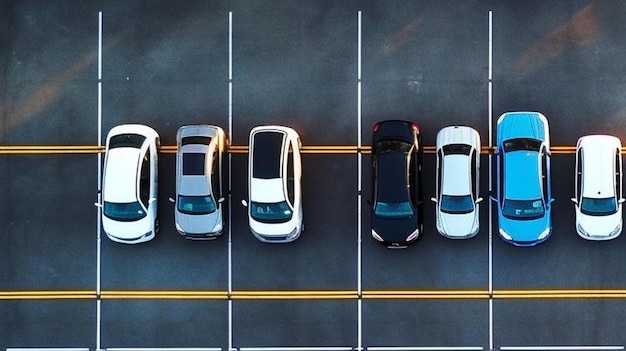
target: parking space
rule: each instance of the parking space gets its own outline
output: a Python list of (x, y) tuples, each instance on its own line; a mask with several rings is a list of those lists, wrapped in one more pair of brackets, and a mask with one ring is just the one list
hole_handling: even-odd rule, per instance
[(316, 300), (312, 301), (292, 300), (282, 300), (280, 301), (234, 301), (233, 306), (233, 346), (240, 348), (253, 347), (262, 347), (271, 348), (280, 345), (286, 347), (349, 347), (357, 344), (357, 303), (353, 300)]
[(2, 350), (11, 347), (20, 347), (35, 348), (44, 346), (49, 347), (93, 347), (96, 334), (96, 307), (93, 301), (85, 300), (31, 300), (27, 301), (0, 301), (0, 330)]
[(494, 332), (496, 345), (502, 348), (514, 346), (526, 346), (587, 345), (618, 346), (623, 345), (626, 341), (621, 323), (610, 323), (606, 321), (621, 321), (626, 307), (623, 300), (604, 299), (594, 300), (571, 299), (565, 300), (547, 300), (495, 300), (494, 305)]
[[(64, 155), (52, 157), (44, 155), (6, 155), (0, 159), (1, 178), (1, 197), (6, 200), (0, 202), (0, 212), (4, 220), (0, 230), (2, 241), (0, 259), (0, 290), (94, 290), (96, 282), (96, 236), (94, 231), (96, 220), (95, 208), (93, 204), (95, 197), (94, 186), (96, 182), (95, 155)], [(50, 186), (50, 182), (61, 183), (65, 186)]]
[(172, 345), (179, 347), (221, 347), (228, 344), (228, 307), (226, 301), (198, 300), (105, 300), (102, 304), (102, 345), (112, 348), (117, 347), (154, 348)]
[(404, 346), (419, 347), (431, 347), (436, 346), (444, 348), (473, 347), (482, 347), (488, 344), (489, 333), (488, 326), (488, 303), (484, 300), (365, 300), (363, 304), (363, 343), (369, 347), (400, 347)]
[[(248, 229), (246, 209), (239, 202), (247, 196), (247, 153), (232, 153), (231, 225), (221, 239), (208, 242), (186, 241), (176, 232), (170, 196), (174, 195), (175, 155), (163, 151), (159, 156), (159, 212), (161, 231), (153, 241), (139, 245), (121, 245), (103, 236), (99, 246), (96, 211), (97, 157), (93, 155), (0, 155), (0, 217), (4, 222), (0, 235), (0, 347), (205, 348), (351, 347), (498, 348), (550, 345), (625, 345), (620, 330), (625, 309), (622, 294), (604, 298), (576, 292), (582, 289), (604, 292), (626, 286), (622, 257), (626, 247), (622, 237), (609, 242), (589, 242), (576, 236), (572, 203), (574, 154), (552, 154), (553, 235), (535, 248), (517, 248), (498, 238), (496, 217), (489, 223), (489, 201), (481, 203), (481, 232), (470, 240), (448, 240), (436, 232), (434, 206), (429, 199), (434, 195), (435, 155), (427, 152), (423, 159), (425, 233), (416, 244), (405, 250), (388, 250), (370, 236), (371, 154), (303, 153), (304, 233), (294, 244), (272, 245), (257, 242)], [(0, 55), (0, 145), (96, 145), (98, 132), (98, 11), (103, 12), (102, 85), (102, 143), (109, 129), (121, 123), (145, 123), (159, 132), (162, 145), (174, 145), (176, 130), (184, 124), (217, 124), (230, 132), (237, 146), (247, 145), (249, 131), (258, 124), (283, 124), (296, 128), (304, 145), (370, 146), (373, 124), (384, 119), (407, 119), (420, 124), (425, 146), (434, 146), (437, 132), (447, 125), (466, 124), (479, 130), (483, 145), (489, 145), (489, 129), (502, 112), (517, 110), (543, 111), (550, 122), (552, 146), (572, 146), (583, 134), (608, 133), (626, 140), (626, 105), (624, 4), (618, 1), (514, 2), (472, 1), (460, 3), (385, 1), (352, 2), (286, 1), (176, 2), (138, 1), (52, 4), (10, 2), (0, 6), (0, 42), (7, 48)], [(493, 121), (489, 119), (489, 11), (493, 10)], [(481, 156), (481, 196), (489, 199), (488, 155)], [(428, 292), (455, 293), (458, 298), (424, 298)], [(533, 300), (504, 294), (506, 289), (533, 295)], [(57, 290), (67, 292), (66, 300), (46, 299)], [(43, 293), (31, 300), (24, 290)], [(570, 292), (555, 298), (555, 290)], [(232, 58), (229, 48), (232, 25)], [(359, 94), (359, 61), (362, 69)]]
[[(247, 189), (242, 187), (233, 188), (233, 217), (232, 222), (233, 244), (233, 290), (356, 290), (357, 253), (356, 204), (356, 188), (354, 182), (356, 175), (356, 159), (354, 155), (311, 155), (303, 154), (303, 207), (305, 230), (297, 241), (283, 245), (273, 245), (259, 242), (249, 231), (246, 210), (238, 201), (247, 195)], [(234, 155), (233, 160), (233, 183), (238, 184), (246, 184), (247, 158), (243, 155)], [(338, 177), (338, 175), (353, 175), (349, 177)]]

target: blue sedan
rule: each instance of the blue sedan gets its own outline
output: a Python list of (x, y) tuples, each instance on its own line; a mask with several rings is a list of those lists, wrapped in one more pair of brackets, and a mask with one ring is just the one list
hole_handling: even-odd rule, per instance
[(550, 235), (552, 230), (550, 205), (554, 200), (551, 195), (550, 172), (550, 144), (548, 123), (546, 117), (536, 112), (510, 112), (502, 115), (497, 122), (497, 198), (498, 210), (499, 234), (506, 241), (517, 246), (533, 246), (546, 240)]

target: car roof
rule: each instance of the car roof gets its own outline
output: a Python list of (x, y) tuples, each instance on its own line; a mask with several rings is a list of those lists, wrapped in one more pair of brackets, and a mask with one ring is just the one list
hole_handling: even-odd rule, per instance
[(376, 199), (380, 202), (401, 202), (408, 201), (407, 176), (407, 155), (402, 153), (392, 152), (379, 155), (377, 159), (377, 195)]
[(442, 194), (449, 195), (466, 195), (470, 194), (470, 176), (469, 167), (471, 167), (470, 156), (464, 155), (454, 154), (452, 155), (444, 156), (443, 163)]
[(252, 144), (251, 142), (252, 151), (250, 155), (252, 158), (252, 178), (265, 179), (281, 178), (281, 171), (283, 147), (287, 133), (281, 130), (258, 130), (251, 134)]
[(541, 185), (539, 165), (539, 153), (534, 151), (520, 150), (522, 151), (514, 151), (505, 153), (504, 158), (505, 165), (504, 184), (505, 199), (524, 200), (530, 200), (537, 199), (542, 197), (541, 190)]
[(621, 144), (618, 138), (610, 136), (595, 135), (580, 138), (578, 144), (578, 148), (582, 150), (583, 174), (583, 192), (582, 196), (592, 198), (607, 198), (615, 195), (614, 183), (615, 163), (616, 150), (621, 150)]
[(179, 162), (182, 162), (180, 169), (178, 195), (202, 196), (211, 194), (211, 189), (207, 178), (211, 176), (212, 164), (213, 161), (212, 154), (216, 147), (216, 143), (212, 142), (210, 146), (195, 144), (190, 144), (182, 146), (179, 152)]
[(105, 176), (103, 180), (103, 200), (108, 202), (125, 203), (137, 201), (137, 182), (139, 165), (139, 161), (141, 153), (141, 149), (126, 147), (110, 149), (107, 153), (106, 162)]

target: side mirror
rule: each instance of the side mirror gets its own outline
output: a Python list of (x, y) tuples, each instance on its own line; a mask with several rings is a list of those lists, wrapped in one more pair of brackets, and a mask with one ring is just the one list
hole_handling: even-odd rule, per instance
[(573, 197), (574, 198), (569, 199), (574, 203), (577, 204), (578, 203), (577, 199)]
[(220, 203), (222, 203), (226, 200), (224, 199), (226, 198), (223, 197), (219, 198), (217, 202)]
[(157, 198), (150, 198), (148, 201), (149, 204), (157, 201)]
[(621, 204), (625, 202), (626, 200), (626, 199), (622, 198), (618, 200), (618, 204)]
[(482, 197), (478, 197), (475, 202), (477, 204), (483, 201), (483, 198)]
[(548, 204), (551, 204), (553, 201), (554, 203), (554, 200), (556, 199), (553, 198), (549, 199)]
[(97, 208), (101, 208), (104, 206), (100, 203), (96, 202), (94, 202), (94, 206), (99, 207)]
[(246, 200), (244, 198), (243, 200), (242, 198), (241, 203), (244, 207), (247, 207), (248, 205)]
[(436, 198), (434, 197), (432, 197), (430, 198), (432, 202), (437, 203), (438, 202)]
[(175, 203), (175, 199), (171, 197), (168, 198), (169, 202), (174, 203)]
[(490, 200), (496, 202), (499, 200), (493, 196), (490, 196)]

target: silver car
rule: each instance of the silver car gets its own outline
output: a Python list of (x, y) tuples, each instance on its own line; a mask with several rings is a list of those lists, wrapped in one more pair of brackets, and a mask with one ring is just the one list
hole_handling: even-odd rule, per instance
[(177, 133), (176, 189), (175, 210), (175, 219), (177, 231), (189, 239), (214, 239), (222, 234), (224, 226), (223, 205), (223, 181), (222, 177), (223, 155), (227, 142), (226, 135), (221, 127), (207, 125), (191, 125), (181, 127)]

